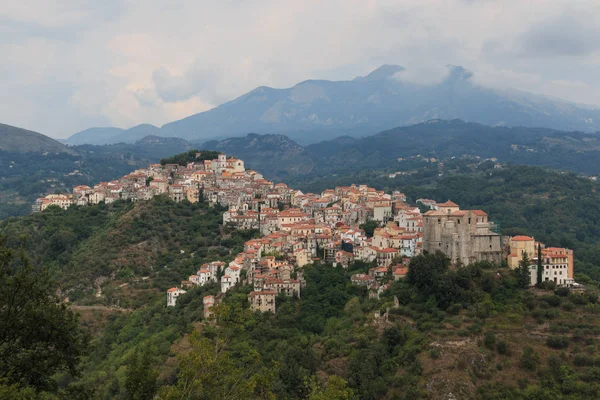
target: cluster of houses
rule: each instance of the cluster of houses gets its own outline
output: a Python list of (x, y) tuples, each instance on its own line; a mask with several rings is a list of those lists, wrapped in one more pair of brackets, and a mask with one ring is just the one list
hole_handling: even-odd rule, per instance
[[(458, 205), (449, 200), (443, 203), (428, 199), (418, 199), (415, 206), (408, 204), (405, 195), (397, 191), (389, 193), (362, 185), (340, 186), (317, 193), (304, 193), (281, 183), (274, 184), (255, 171), (246, 169), (242, 160), (221, 154), (215, 159), (207, 160), (198, 152), (195, 160), (184, 166), (173, 164), (151, 164), (148, 168), (138, 170), (115, 181), (101, 183), (92, 187), (77, 185), (69, 195), (50, 195), (35, 202), (34, 211), (42, 211), (52, 204), (65, 209), (73, 205), (108, 203), (119, 199), (132, 201), (147, 200), (157, 195), (169, 195), (173, 201), (197, 202), (201, 199), (212, 205), (221, 205), (228, 209), (223, 215), (223, 224), (233, 228), (259, 230), (261, 237), (247, 241), (242, 252), (228, 263), (216, 261), (203, 265), (178, 287), (168, 289), (167, 306), (175, 306), (178, 297), (188, 288), (213, 282), (219, 285), (222, 294), (238, 284), (252, 285), (249, 301), (253, 310), (275, 312), (275, 297), (279, 294), (299, 297), (305, 283), (301, 269), (308, 264), (322, 261), (344, 268), (358, 260), (375, 264), (368, 274), (356, 274), (351, 277), (352, 283), (368, 287), (374, 297), (379, 295), (393, 279), (404, 278), (411, 258), (423, 252), (443, 251), (455, 265), (465, 265), (479, 261), (501, 262), (508, 255), (508, 265), (514, 269), (526, 252), (533, 261), (537, 256), (535, 239), (522, 236), (506, 239), (501, 238), (496, 225), (488, 220), (488, 214), (481, 210), (461, 210)], [(573, 283), (573, 251), (543, 246), (544, 278), (565, 286)], [(377, 226), (370, 237), (359, 227), (368, 222)], [(208, 297), (205, 301), (205, 311), (208, 315), (217, 299)]]
[(102, 203), (111, 203), (118, 200), (126, 200), (131, 201), (148, 200), (157, 195), (167, 195), (176, 202), (186, 200), (197, 203), (202, 195), (214, 203), (226, 204), (229, 200), (228, 195), (233, 188), (239, 188), (239, 182), (244, 181), (243, 185), (250, 181), (253, 188), (264, 186), (265, 190), (270, 186), (270, 182), (263, 179), (262, 175), (245, 169), (243, 161), (232, 157), (227, 158), (225, 154), (219, 154), (217, 159), (209, 160), (203, 159), (203, 155), (200, 151), (196, 156), (198, 161), (193, 161), (184, 166), (177, 164), (151, 164), (146, 168), (137, 170), (117, 180), (96, 184), (93, 188), (85, 185), (75, 186), (70, 194), (52, 194), (36, 200), (32, 207), (32, 212), (40, 212), (53, 205), (65, 209), (74, 205), (82, 206)]

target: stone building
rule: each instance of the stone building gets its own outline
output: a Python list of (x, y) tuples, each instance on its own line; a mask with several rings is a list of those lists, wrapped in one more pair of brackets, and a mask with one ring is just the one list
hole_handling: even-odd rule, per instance
[(203, 313), (204, 319), (208, 319), (213, 315), (212, 310), (213, 305), (214, 307), (215, 301), (215, 297), (211, 295), (208, 295), (203, 297)]
[(423, 217), (424, 228), (423, 233), (423, 250), (432, 253), (439, 250), (448, 256), (454, 264), (461, 263), (465, 265), (479, 261), (502, 262), (502, 249), (501, 236), (493, 230), (496, 226), (488, 220), (488, 214), (481, 210), (460, 210), (459, 206), (451, 201), (444, 203), (436, 204), (437, 210), (431, 210), (425, 213)]
[(276, 311), (275, 298), (277, 294), (276, 292), (271, 290), (265, 291), (255, 291), (251, 292), (248, 296), (249, 301), (251, 310), (255, 312), (270, 312), (275, 313)]

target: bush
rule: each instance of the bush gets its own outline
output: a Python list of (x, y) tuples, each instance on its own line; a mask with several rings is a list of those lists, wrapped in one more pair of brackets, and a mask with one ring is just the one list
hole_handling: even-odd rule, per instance
[(556, 283), (553, 281), (543, 281), (539, 286), (540, 289), (549, 290), (555, 290), (556, 288)]
[(492, 350), (495, 348), (496, 342), (496, 338), (494, 333), (492, 332), (486, 332), (484, 338), (484, 345), (491, 350)]
[(556, 349), (564, 349), (568, 347), (569, 343), (569, 341), (567, 337), (563, 336), (551, 336), (547, 338), (546, 343), (547, 346)]
[(526, 370), (535, 371), (537, 367), (540, 362), (540, 356), (530, 347), (528, 346), (524, 348), (522, 356), (520, 362), (520, 367)]
[(558, 296), (562, 297), (566, 297), (570, 294), (570, 290), (568, 288), (564, 287), (558, 287), (554, 292), (555, 295)]
[(503, 340), (497, 342), (496, 347), (497, 352), (501, 355), (506, 355), (510, 354), (510, 351), (507, 343)]
[(440, 351), (437, 347), (433, 347), (435, 348), (430, 349), (429, 354), (430, 358), (435, 359), (439, 359), (440, 357)]
[(559, 307), (562, 301), (561, 298), (556, 295), (549, 295), (547, 296), (543, 296), (542, 295), (541, 300), (545, 302), (549, 305), (553, 307)]
[(462, 309), (462, 305), (460, 304), (453, 304), (453, 305), (447, 308), (446, 311), (448, 313), (452, 315), (458, 315)]

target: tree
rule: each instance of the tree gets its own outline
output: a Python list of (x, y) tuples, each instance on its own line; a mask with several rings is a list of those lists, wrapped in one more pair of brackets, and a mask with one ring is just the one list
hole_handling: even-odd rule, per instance
[(538, 286), (542, 284), (543, 278), (543, 267), (542, 258), (541, 245), (542, 244), (538, 243), (537, 256), (537, 278), (536, 283)]
[(138, 348), (135, 349), (130, 359), (125, 386), (127, 393), (127, 399), (134, 400), (142, 400), (154, 398), (157, 388), (158, 371), (153, 366), (152, 354), (149, 347), (144, 347), (141, 356)]
[(307, 400), (349, 400), (353, 398), (354, 395), (353, 390), (347, 387), (347, 382), (339, 376), (334, 375), (330, 376), (325, 387), (320, 386), (313, 377), (309, 383), (311, 390)]
[[(181, 356), (179, 360), (179, 371), (177, 377), (177, 385), (166, 387), (159, 391), (158, 399), (241, 399), (245, 398), (264, 399), (272, 399), (275, 397), (270, 390), (273, 373), (260, 367), (260, 361), (256, 352), (251, 349), (238, 360), (232, 358), (226, 348), (226, 343), (218, 338), (213, 341), (201, 336), (197, 331), (190, 336), (191, 351)], [(242, 362), (241, 366), (235, 361)]]
[(522, 259), (519, 263), (518, 267), (515, 270), (515, 275), (517, 279), (517, 285), (521, 288), (526, 288), (530, 286), (531, 282), (531, 277), (530, 268), (531, 262), (527, 253), (528, 252), (524, 252)]
[(379, 225), (377, 221), (373, 220), (370, 220), (364, 223), (365, 224), (360, 225), (360, 229), (364, 230), (367, 237), (371, 237), (374, 235), (374, 231)]
[(407, 278), (408, 282), (414, 285), (418, 289), (425, 294), (435, 294), (437, 283), (448, 269), (450, 261), (446, 255), (439, 251), (432, 254), (423, 254), (413, 257), (409, 265), (409, 270), (407, 274)]
[(87, 333), (79, 327), (78, 318), (56, 294), (56, 288), (47, 271), (34, 269), (22, 250), (17, 259), (13, 251), (5, 246), (5, 238), (0, 236), (0, 322), (0, 380), (9, 385), (16, 384), (25, 387), (29, 386), (40, 391), (57, 391), (57, 384), (53, 379), (53, 375), (59, 372), (67, 372), (74, 376), (78, 374), (77, 368), (81, 357), (87, 349), (88, 339)]

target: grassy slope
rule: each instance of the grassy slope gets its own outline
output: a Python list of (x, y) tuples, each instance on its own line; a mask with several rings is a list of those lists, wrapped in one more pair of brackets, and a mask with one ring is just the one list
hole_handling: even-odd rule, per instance
[(174, 203), (164, 197), (158, 197), (150, 201), (133, 204), (125, 203), (87, 207), (73, 207), (68, 210), (50, 209), (43, 213), (0, 221), (0, 233), (8, 236), (10, 246), (18, 247), (23, 236), (27, 238), (25, 248), (37, 264), (52, 269), (60, 281), (64, 292), (71, 300), (81, 304), (118, 305), (122, 307), (136, 307), (162, 295), (163, 291), (185, 279), (203, 263), (233, 256), (244, 241), (253, 232), (223, 234), (221, 223), (221, 209), (208, 207), (202, 204)]
[(19, 152), (40, 152), (63, 153), (67, 153), (74, 154), (73, 150), (70, 149), (64, 145), (46, 136), (39, 133), (12, 126), (3, 124), (0, 124), (0, 150)]

